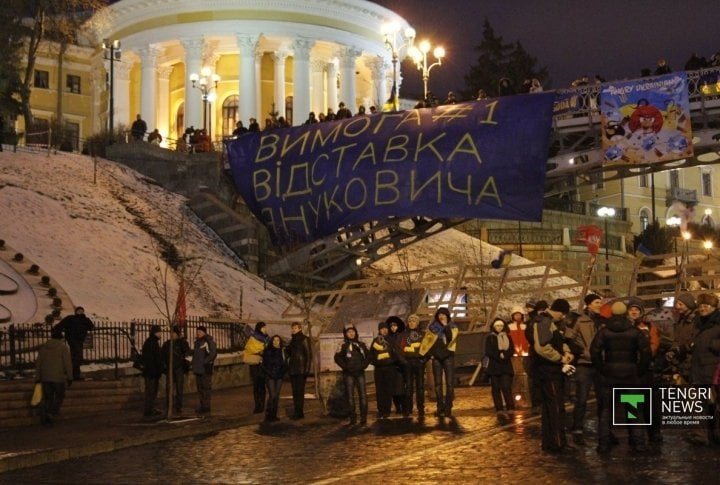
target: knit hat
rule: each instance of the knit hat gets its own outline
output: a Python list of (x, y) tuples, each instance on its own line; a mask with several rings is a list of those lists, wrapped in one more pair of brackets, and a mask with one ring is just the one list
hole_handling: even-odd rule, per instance
[(559, 299), (554, 300), (550, 308), (551, 311), (555, 311), (563, 314), (567, 314), (570, 310), (570, 306), (567, 300), (561, 298), (557, 298)]
[(266, 323), (262, 321), (258, 321), (255, 326), (255, 330), (256, 332), (260, 332), (262, 328), (266, 326)]
[(638, 298), (632, 297), (627, 300), (627, 307), (628, 309), (633, 308), (638, 308), (643, 314), (644, 312), (644, 304), (642, 300)]
[(611, 306), (612, 315), (625, 315), (627, 312), (627, 306), (621, 301), (615, 301)]
[(511, 315), (511, 318), (515, 313), (519, 313), (524, 314), (524, 311), (522, 307), (516, 305), (512, 307), (510, 315)]
[(157, 325), (152, 325), (149, 332), (150, 334), (154, 334), (162, 331), (162, 330), (161, 326)]
[(718, 298), (714, 294), (708, 293), (703, 293), (698, 296), (696, 303), (698, 305), (704, 304), (709, 305), (713, 307), (718, 307)]
[(584, 299), (585, 306), (589, 306), (593, 301), (602, 299), (600, 296), (594, 293), (589, 293), (591, 294), (586, 295)]
[(535, 310), (539, 312), (540, 311), (546, 310), (548, 309), (548, 305), (547, 301), (543, 300), (538, 300), (535, 306)]
[(525, 307), (528, 308), (535, 308), (537, 303), (536, 300), (532, 299), (530, 299), (525, 303)]
[(693, 310), (697, 308), (697, 306), (693, 297), (692, 294), (688, 293), (681, 293), (677, 298), (677, 300), (683, 303), (688, 309)]
[(378, 330), (381, 330), (382, 328), (389, 329), (389, 326), (387, 322), (383, 321), (382, 321), (378, 323)]
[(344, 328), (343, 333), (344, 337), (347, 338), (347, 333), (350, 329), (351, 330), (355, 331), (355, 336), (357, 339), (358, 333), (356, 327), (352, 324), (350, 324)]
[(202, 326), (198, 326), (197, 329), (198, 331), (202, 331), (203, 333), (207, 333), (207, 331), (206, 327), (201, 325)]
[(505, 320), (500, 317), (496, 317), (493, 321), (491, 325), (491, 327), (494, 327), (497, 322), (503, 323), (502, 324), (504, 329), (505, 324), (506, 324)]
[(412, 314), (410, 315), (409, 315), (407, 320), (408, 322), (409, 323), (413, 321), (417, 322), (418, 324), (420, 321), (419, 316), (416, 314)]

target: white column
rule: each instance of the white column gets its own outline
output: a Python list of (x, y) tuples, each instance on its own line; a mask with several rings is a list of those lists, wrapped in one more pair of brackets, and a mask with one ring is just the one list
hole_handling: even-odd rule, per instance
[[(169, 97), (170, 99), (169, 82), (169, 78), (173, 70), (173, 66), (164, 66), (158, 68), (158, 84), (157, 107), (157, 124), (155, 126), (163, 137), (162, 145), (167, 147), (167, 138), (171, 138), (176, 139), (178, 136), (177, 131), (170, 132), (171, 126), (174, 126), (174, 121), (170, 121)], [(149, 126), (150, 130), (154, 129)]]
[[(131, 123), (130, 112), (130, 72), (132, 67), (131, 63), (123, 61), (114, 61), (114, 68), (114, 120), (113, 120), (115, 127), (123, 125), (129, 128)], [(135, 119), (133, 114), (132, 121)]]
[(357, 112), (356, 95), (356, 59), (363, 53), (359, 49), (352, 47), (344, 47), (339, 50), (338, 55), (340, 70), (340, 101), (344, 101), (346, 106), (353, 115)]
[(309, 54), (314, 42), (307, 39), (296, 39), (293, 44), (293, 116), (292, 125), (300, 125), (307, 119), (310, 111), (310, 102), (311, 98), (310, 87), (310, 75)]
[(200, 74), (202, 67), (203, 38), (195, 38), (193, 39), (183, 39), (182, 44), (185, 50), (185, 66), (186, 70), (185, 75), (185, 99), (184, 108), (185, 112), (184, 116), (185, 128), (192, 126), (198, 128), (202, 126), (202, 103), (200, 91), (193, 89), (190, 77), (192, 73)]
[(326, 75), (327, 73), (326, 83), (327, 81), (327, 107), (332, 108), (335, 113), (338, 108), (338, 102), (337, 95), (338, 97), (337, 86), (338, 81), (337, 76), (337, 67), (334, 61), (332, 61), (327, 64)]
[(381, 110), (383, 105), (389, 96), (387, 88), (387, 69), (388, 67), (384, 59), (380, 57), (378, 57), (367, 60), (365, 64), (371, 70), (372, 86), (372, 92), (371, 94), (373, 106), (374, 104), (378, 110)]
[(147, 124), (149, 132), (156, 127), (158, 118), (157, 109), (157, 68), (156, 63), (157, 57), (162, 54), (163, 49), (158, 46), (150, 44), (146, 47), (137, 50), (141, 60), (141, 81), (140, 104), (140, 114)]
[(239, 96), (239, 118), (247, 128), (250, 117), (257, 117), (258, 107), (257, 103), (259, 87), (257, 83), (255, 64), (255, 55), (258, 42), (258, 36), (237, 35), (237, 41), (240, 54), (239, 65), (239, 84), (238, 88)]
[(285, 84), (285, 62), (288, 55), (288, 52), (284, 50), (279, 50), (273, 53), (274, 67), (274, 95), (275, 109), (278, 113), (278, 117), (285, 115), (285, 99), (286, 95)]
[(261, 77), (262, 69), (262, 60), (265, 53), (257, 51), (256, 50), (254, 67), (255, 69), (254, 73), (257, 87), (256, 92), (256, 111), (254, 116), (262, 128), (264, 121), (265, 117), (262, 111), (262, 81)]
[(326, 62), (320, 59), (310, 59), (311, 77), (311, 110), (318, 114), (326, 111), (325, 100), (325, 70)]

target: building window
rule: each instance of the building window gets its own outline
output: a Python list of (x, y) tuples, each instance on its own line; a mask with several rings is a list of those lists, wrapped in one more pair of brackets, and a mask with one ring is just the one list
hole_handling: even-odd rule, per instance
[(81, 80), (80, 76), (72, 75), (67, 75), (66, 80), (66, 91), (72, 93), (77, 94), (81, 94)]
[(702, 195), (708, 197), (712, 197), (712, 179), (711, 172), (702, 172), (701, 176), (702, 178)]
[(49, 71), (35, 70), (34, 73), (34, 87), (44, 89), (48, 89), (49, 85)]
[(648, 175), (646, 174), (643, 174), (639, 175), (639, 187), (648, 187)]
[(232, 95), (225, 99), (222, 105), (222, 136), (227, 137), (231, 136), (237, 123), (239, 114), (239, 95)]
[(642, 210), (641, 210), (639, 218), (640, 218), (640, 223), (641, 231), (643, 231), (648, 227), (649, 223), (649, 216), (648, 212), (644, 209)]
[(593, 184), (594, 184), (595, 188), (596, 189), (600, 189), (604, 188), (604, 184), (603, 173), (604, 172), (598, 171), (594, 172), (590, 172), (590, 179)]
[(680, 185), (679, 180), (679, 171), (677, 170), (670, 170), (669, 173), (669, 184), (670, 188), (674, 190), (678, 189)]

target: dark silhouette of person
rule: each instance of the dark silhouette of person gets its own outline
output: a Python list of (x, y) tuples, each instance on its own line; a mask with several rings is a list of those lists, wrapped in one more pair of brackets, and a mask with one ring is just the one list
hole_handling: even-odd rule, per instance
[(58, 326), (64, 333), (67, 342), (70, 348), (73, 373), (73, 380), (82, 380), (80, 368), (83, 358), (83, 346), (88, 332), (94, 329), (94, 323), (85, 315), (83, 306), (77, 306), (73, 315), (69, 315), (62, 319)]
[(137, 114), (136, 119), (131, 126), (131, 133), (133, 137), (136, 141), (142, 141), (144, 136), (147, 131), (147, 126), (146, 122), (142, 119), (140, 114)]
[(43, 397), (41, 412), (41, 425), (52, 426), (52, 421), (58, 414), (64, 398), (66, 385), (70, 386), (72, 382), (72, 367), (70, 351), (67, 345), (61, 341), (63, 337), (63, 330), (57, 325), (51, 331), (51, 337), (45, 344), (40, 347), (35, 365), (36, 372), (35, 381), (42, 383)]

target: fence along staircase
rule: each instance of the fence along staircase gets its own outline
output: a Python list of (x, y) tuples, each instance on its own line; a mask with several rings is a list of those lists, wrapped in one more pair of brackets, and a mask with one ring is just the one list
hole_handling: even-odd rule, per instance
[[(137, 410), (139, 414), (142, 409), (142, 397), (138, 381), (134, 379), (123, 379), (121, 380), (89, 380), (73, 382), (72, 386), (66, 389), (65, 397), (60, 413), (62, 418), (81, 417), (107, 413), (108, 411)], [(4, 428), (37, 424), (39, 419), (39, 410), (30, 407), (30, 401), (35, 382), (31, 379), (18, 379), (20, 380), (0, 381), (0, 395), (4, 396), (0, 402), (0, 428)]]

